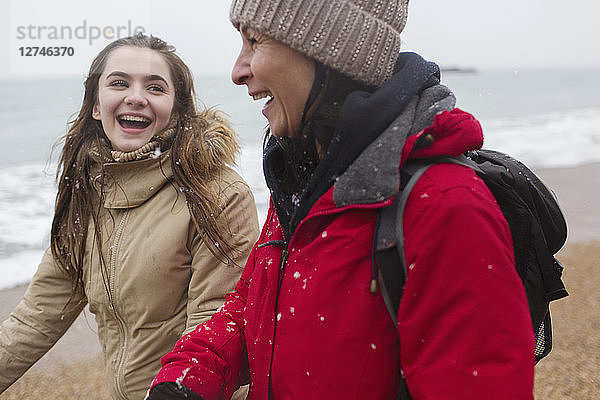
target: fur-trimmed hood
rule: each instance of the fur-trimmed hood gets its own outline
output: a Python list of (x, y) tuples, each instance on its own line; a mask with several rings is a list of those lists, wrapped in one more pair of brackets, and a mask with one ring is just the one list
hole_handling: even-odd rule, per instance
[(194, 141), (190, 141), (190, 145), (197, 143), (201, 152), (190, 150), (188, 154), (201, 154), (201, 157), (197, 161), (204, 163), (210, 168), (220, 168), (225, 165), (231, 166), (235, 164), (235, 159), (239, 151), (238, 139), (236, 134), (231, 125), (222, 112), (212, 108), (209, 108), (198, 115), (203, 129), (194, 132)]

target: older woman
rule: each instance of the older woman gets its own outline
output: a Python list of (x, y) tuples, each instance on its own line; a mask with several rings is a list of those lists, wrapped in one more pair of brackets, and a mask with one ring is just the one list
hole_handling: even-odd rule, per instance
[(395, 326), (379, 291), (372, 290), (372, 250), (378, 210), (388, 205), (400, 186), (400, 167), (410, 158), (457, 154), (482, 146), (481, 125), (470, 115), (454, 107), (453, 93), (439, 83), (439, 68), (415, 54), (399, 53), (400, 37), (407, 15), (407, 0), (234, 0), (229, 16), (242, 35), (243, 47), (231, 74), (235, 84), (246, 85), (253, 99), (269, 98), (262, 111), (269, 122), (269, 135), (264, 152), (264, 171), (272, 196), (266, 223), (238, 284), (218, 313), (184, 338), (162, 359), (163, 367), (153, 384), (150, 399), (175, 399), (187, 396), (209, 400), (229, 397), (240, 384), (251, 381), (250, 399), (393, 399), (397, 397), (420, 399), (531, 399), (533, 395), (534, 341), (526, 296), (515, 269), (510, 231), (498, 206), (485, 184), (469, 168), (445, 163), (430, 168), (411, 191), (404, 214), (405, 254), (408, 274)]

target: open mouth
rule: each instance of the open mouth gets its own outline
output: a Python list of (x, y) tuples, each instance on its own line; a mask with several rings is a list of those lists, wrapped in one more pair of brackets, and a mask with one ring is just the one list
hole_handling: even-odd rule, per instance
[(117, 119), (121, 127), (125, 129), (144, 129), (148, 127), (152, 122), (151, 120), (145, 117), (140, 116), (126, 115), (120, 115)]
[(269, 97), (269, 100), (266, 102), (268, 103), (272, 101), (274, 97), (272, 93), (269, 91), (265, 91), (263, 92), (262, 92), (255, 94), (252, 96), (255, 101), (263, 99), (267, 97)]

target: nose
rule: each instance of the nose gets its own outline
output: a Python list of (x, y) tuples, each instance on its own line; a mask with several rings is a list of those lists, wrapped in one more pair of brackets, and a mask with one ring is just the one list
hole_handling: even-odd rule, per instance
[(249, 58), (243, 47), (241, 51), (233, 66), (231, 77), (233, 82), (237, 85), (242, 85), (247, 84), (248, 79), (253, 75), (250, 68)]
[(143, 89), (139, 87), (132, 87), (128, 92), (126, 97), (125, 97), (124, 101), (127, 105), (134, 106), (143, 107), (147, 105), (149, 100), (144, 96)]

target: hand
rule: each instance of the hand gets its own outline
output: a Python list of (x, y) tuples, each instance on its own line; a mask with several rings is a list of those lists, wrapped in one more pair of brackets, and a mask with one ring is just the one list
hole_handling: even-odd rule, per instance
[(201, 396), (198, 395), (190, 389), (183, 385), (179, 383), (171, 382), (164, 382), (157, 385), (151, 389), (148, 395), (145, 400), (203, 400)]

